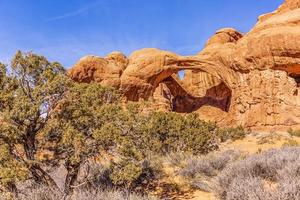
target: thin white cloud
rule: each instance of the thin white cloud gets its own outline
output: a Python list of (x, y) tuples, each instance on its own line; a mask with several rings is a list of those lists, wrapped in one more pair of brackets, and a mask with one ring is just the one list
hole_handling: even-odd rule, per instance
[(96, 1), (96, 2), (89, 4), (77, 9), (78, 10), (72, 10), (74, 11), (67, 12), (61, 15), (50, 18), (45, 21), (52, 21), (59, 20), (72, 17), (77, 16), (88, 11), (89, 10), (96, 7), (100, 4), (100, 1)]

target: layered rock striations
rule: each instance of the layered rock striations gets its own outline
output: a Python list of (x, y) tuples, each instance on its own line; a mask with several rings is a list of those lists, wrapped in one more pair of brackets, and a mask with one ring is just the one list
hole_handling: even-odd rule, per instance
[[(131, 101), (150, 100), (154, 108), (169, 111), (173, 111), (183, 113), (198, 112), (201, 118), (216, 121), (222, 125), (241, 125), (254, 128), (263, 128), (271, 127), (275, 128), (300, 127), (300, 0), (286, 0), (275, 12), (260, 16), (258, 22), (250, 32), (244, 35), (233, 29), (227, 28), (217, 31), (208, 41), (204, 49), (196, 55), (186, 56), (181, 56), (174, 53), (157, 49), (144, 49), (134, 52), (127, 59), (123, 54), (116, 52), (111, 54), (104, 58), (89, 56), (83, 58), (69, 71), (69, 75), (78, 82), (89, 82), (94, 81), (117, 88), (123, 95), (125, 101)], [(177, 75), (180, 70), (185, 70), (185, 76), (181, 81)]]

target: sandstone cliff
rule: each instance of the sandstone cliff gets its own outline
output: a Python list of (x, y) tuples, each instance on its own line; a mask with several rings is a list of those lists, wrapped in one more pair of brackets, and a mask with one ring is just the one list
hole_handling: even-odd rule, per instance
[[(159, 108), (166, 111), (185, 112), (198, 112), (202, 118), (216, 121), (222, 125), (236, 125), (240, 124), (248, 127), (265, 129), (270, 127), (277, 128), (300, 127), (300, 0), (286, 0), (275, 12), (260, 16), (257, 23), (250, 32), (244, 35), (231, 28), (220, 29), (208, 41), (204, 49), (196, 55), (188, 56), (180, 56), (173, 53), (156, 49), (144, 49), (134, 52), (127, 59), (122, 53), (113, 53), (104, 58), (92, 56), (84, 57), (69, 71), (69, 75), (75, 80), (81, 82), (97, 81), (103, 84), (112, 86), (120, 90), (126, 101), (150, 100), (155, 108)], [(179, 70), (185, 70), (185, 76), (182, 81), (176, 75)]]

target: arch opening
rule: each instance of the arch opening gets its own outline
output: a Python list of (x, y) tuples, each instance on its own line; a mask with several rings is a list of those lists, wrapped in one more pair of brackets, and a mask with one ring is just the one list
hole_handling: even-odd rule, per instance
[(295, 80), (296, 84), (296, 88), (297, 87), (294, 92), (293, 94), (294, 96), (298, 96), (299, 94), (299, 90), (298, 92), (299, 89), (297, 88), (300, 88), (300, 75), (288, 75), (291, 77)]
[(291, 75), (291, 76), (295, 81), (297, 85), (297, 87), (300, 87), (300, 75)]
[(177, 74), (180, 80), (183, 80), (185, 76), (185, 70), (181, 70), (177, 72)]
[[(170, 105), (171, 110), (175, 112), (182, 113), (190, 113), (199, 110), (203, 106), (209, 106), (217, 108), (225, 112), (229, 111), (231, 103), (232, 92), (230, 88), (221, 80), (217, 80), (217, 78), (213, 76), (206, 72), (200, 71), (192, 71), (186, 70), (184, 79), (180, 79), (177, 74), (173, 74), (173, 75), (163, 80), (160, 84), (164, 85), (165, 90), (161, 93), (167, 98)], [(209, 84), (201, 88), (201, 95), (197, 95), (197, 91), (190, 86), (193, 84), (193, 78), (197, 77), (206, 76), (215, 80), (213, 84)], [(194, 81), (197, 87), (201, 87), (201, 82)], [(192, 78), (190, 76), (192, 72)], [(187, 83), (188, 80), (191, 83)]]

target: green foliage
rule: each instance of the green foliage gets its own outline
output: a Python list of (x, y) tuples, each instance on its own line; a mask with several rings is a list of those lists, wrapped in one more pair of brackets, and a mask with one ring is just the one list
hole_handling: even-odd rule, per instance
[[(23, 180), (25, 176), (38, 175), (34, 177), (41, 180), (45, 177), (38, 177), (40, 173), (35, 173), (37, 167), (35, 155), (38, 149), (38, 144), (37, 137), (49, 119), (51, 113), (64, 93), (67, 86), (67, 80), (64, 74), (64, 70), (60, 64), (55, 62), (51, 63), (45, 57), (29, 53), (23, 53), (18, 51), (12, 61), (10, 66), (0, 65), (0, 111), (2, 118), (0, 119), (1, 123), (0, 130), (0, 143), (4, 149), (9, 149), (2, 155), (0, 168), (1, 174), (0, 184), (4, 185), (9, 182), (12, 183), (17, 180)], [(3, 159), (9, 155), (9, 159)], [(43, 176), (47, 176), (43, 172)]]
[[(216, 125), (213, 123), (208, 123), (201, 120), (199, 118), (196, 114), (190, 114), (185, 116), (175, 113), (156, 112), (149, 115), (147, 121), (147, 125), (146, 129), (150, 144), (154, 147), (153, 151), (160, 153), (166, 153), (180, 150), (181, 151), (189, 152), (194, 153), (206, 153), (210, 151), (215, 149), (215, 135)], [(153, 145), (151, 142), (152, 140), (156, 141)]]
[(221, 142), (224, 142), (230, 139), (230, 140), (234, 140), (233, 141), (245, 138), (246, 134), (247, 136), (247, 130), (246, 132), (242, 126), (237, 126), (239, 127), (231, 128), (219, 128), (217, 132), (217, 136), (220, 138)]
[[(129, 111), (122, 111), (118, 114), (114, 115), (115, 119), (109, 122), (100, 129), (97, 133), (97, 138), (103, 138), (107, 135), (107, 139), (112, 141), (112, 139), (116, 141), (123, 146), (134, 147), (140, 151), (144, 155), (151, 153), (165, 154), (166, 153), (178, 150), (195, 153), (206, 153), (214, 149), (216, 125), (213, 123), (207, 123), (199, 119), (196, 114), (192, 114), (184, 116), (176, 113), (154, 112), (147, 115), (136, 114)], [(131, 148), (125, 148), (126, 149), (125, 153)], [(115, 134), (113, 137), (111, 133)]]
[(21, 162), (15, 159), (14, 160), (13, 153), (9, 151), (11, 151), (11, 150), (7, 144), (3, 144), (1, 145), (0, 146), (0, 183), (5, 187), (6, 187), (18, 181), (23, 181), (27, 179), (28, 177), (28, 170), (26, 166)]
[(128, 189), (135, 189), (143, 185), (147, 185), (151, 183), (156, 177), (157, 179), (157, 174), (161, 172), (157, 169), (156, 168), (148, 159), (145, 159), (140, 161), (132, 160), (128, 158), (127, 159), (123, 159), (119, 162), (117, 163), (113, 163), (111, 166), (111, 171), (110, 175), (109, 175), (114, 185), (120, 187), (124, 187)]
[[(45, 149), (54, 152), (54, 156), (47, 161), (53, 165), (63, 162), (68, 172), (65, 183), (65, 192), (67, 193), (72, 192), (72, 184), (74, 184), (77, 178), (81, 164), (91, 157), (99, 155), (99, 151), (110, 145), (105, 139), (104, 141), (99, 130), (109, 126), (108, 122), (112, 121), (115, 114), (117, 114), (121, 108), (119, 104), (119, 95), (111, 88), (103, 87), (97, 83), (84, 84), (72, 83), (56, 108), (55, 112), (43, 130), (43, 138), (42, 142)], [(97, 135), (99, 140), (94, 140)]]
[(136, 162), (132, 162), (125, 160), (113, 166), (112, 167), (112, 172), (110, 175), (110, 177), (115, 185), (124, 185), (126, 186), (132, 183), (138, 179), (141, 175), (143, 171), (142, 167)]
[(93, 137), (98, 142), (98, 146), (102, 144), (107, 150), (111, 150), (118, 159), (112, 166), (112, 172), (111, 176), (112, 182), (118, 185), (126, 185), (126, 187), (136, 187), (138, 182), (155, 177), (154, 167), (145, 167), (145, 161), (148, 155), (152, 154), (159, 155), (163, 155), (178, 150), (193, 153), (193, 154), (206, 153), (217, 148), (215, 134), (217, 126), (213, 123), (207, 123), (199, 119), (197, 115), (191, 114), (186, 116), (174, 113), (156, 112), (142, 115), (137, 112), (139, 104), (133, 110), (133, 103), (131, 107), (126, 109), (118, 109), (113, 112), (110, 119), (94, 132)]
[[(7, 135), (14, 135), (15, 139), (24, 140), (29, 134), (36, 135), (46, 122), (49, 114), (58, 101), (64, 90), (64, 79), (63, 68), (57, 63), (49, 63), (44, 57), (29, 53), (30, 54), (24, 54), (18, 51), (12, 62), (11, 68), (12, 72), (11, 74), (6, 74), (5, 69), (1, 66), (2, 75), (1, 76), (2, 89), (0, 95), (1, 110), (4, 118), (3, 121), (7, 123), (11, 128), (9, 129), (10, 133)], [(4, 134), (8, 131), (1, 129), (1, 134)]]
[[(95, 144), (93, 136), (97, 136), (99, 126), (102, 129), (109, 126), (106, 122), (112, 120), (113, 116), (121, 107), (117, 104), (119, 98), (117, 93), (113, 89), (102, 87), (98, 83), (84, 84), (73, 83), (64, 97), (63, 101), (61, 101), (55, 113), (44, 131), (45, 137), (45, 143), (50, 142), (50, 141), (55, 145), (57, 161), (64, 159), (73, 164), (80, 164), (82, 161), (98, 152), (97, 150), (103, 146), (101, 143), (105, 143), (106, 141), (99, 142), (98, 145)], [(102, 136), (98, 135), (99, 140), (101, 140)]]

